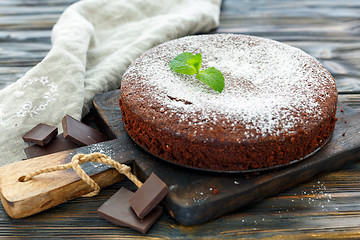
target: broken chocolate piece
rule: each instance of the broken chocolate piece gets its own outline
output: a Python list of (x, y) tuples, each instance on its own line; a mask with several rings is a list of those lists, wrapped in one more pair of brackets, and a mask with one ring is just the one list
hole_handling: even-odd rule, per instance
[(134, 193), (123, 187), (111, 197), (97, 210), (99, 215), (106, 220), (118, 225), (132, 228), (139, 231), (144, 234), (145, 234), (155, 221), (161, 216), (162, 212), (162, 207), (158, 206), (143, 219), (142, 220), (138, 218), (131, 208), (129, 204), (129, 199)]
[(68, 115), (67, 115), (62, 119), (62, 124), (64, 132), (64, 138), (69, 140), (80, 146), (84, 146), (106, 141), (107, 139), (105, 135), (98, 131), (81, 122), (80, 122)]
[(78, 146), (77, 145), (70, 141), (66, 139), (64, 139), (63, 134), (60, 134), (48, 144), (47, 145), (43, 147), (36, 145), (31, 146), (24, 149), (27, 158), (32, 158), (50, 154), (57, 152), (63, 151), (76, 148)]
[(144, 183), (133, 195), (129, 200), (130, 205), (138, 217), (142, 219), (147, 216), (147, 215), (156, 205), (160, 203), (163, 198), (168, 194), (169, 190), (165, 183), (160, 179), (153, 173), (152, 173), (148, 179)]
[(40, 123), (28, 132), (22, 137), (24, 141), (30, 143), (34, 143), (41, 146), (44, 146), (50, 142), (53, 138), (55, 138), (58, 133), (58, 129), (55, 127), (46, 124)]

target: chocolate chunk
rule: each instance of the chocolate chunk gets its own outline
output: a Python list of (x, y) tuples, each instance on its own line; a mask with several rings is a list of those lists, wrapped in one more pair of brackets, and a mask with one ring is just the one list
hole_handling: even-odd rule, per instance
[(60, 134), (48, 144), (47, 145), (43, 147), (36, 145), (31, 146), (24, 149), (27, 158), (32, 158), (41, 156), (53, 153), (67, 150), (72, 149), (77, 147), (77, 145), (70, 141), (66, 139), (64, 139), (63, 134)]
[(155, 221), (161, 216), (162, 212), (162, 207), (158, 206), (143, 219), (142, 220), (138, 218), (131, 208), (129, 204), (129, 199), (134, 193), (123, 187), (110, 198), (97, 210), (99, 215), (106, 220), (118, 225), (132, 228), (139, 231), (144, 234), (145, 234)]
[(55, 127), (46, 124), (40, 123), (28, 132), (22, 137), (24, 141), (30, 143), (34, 143), (41, 146), (44, 146), (50, 142), (53, 138), (55, 138), (58, 133), (58, 129)]
[(62, 124), (64, 132), (64, 137), (69, 140), (80, 146), (84, 146), (94, 144), (100, 142), (106, 141), (107, 139), (105, 135), (98, 131), (81, 122), (80, 122), (68, 115), (67, 115), (62, 119)]
[(129, 200), (130, 205), (138, 217), (142, 219), (147, 216), (148, 213), (168, 194), (169, 190), (165, 183), (159, 179), (153, 172), (148, 179), (144, 183), (133, 195)]

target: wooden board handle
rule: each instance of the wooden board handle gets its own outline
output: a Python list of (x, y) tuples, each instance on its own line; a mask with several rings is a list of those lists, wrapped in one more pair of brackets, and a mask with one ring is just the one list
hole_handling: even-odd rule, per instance
[[(73, 155), (80, 153), (102, 152), (121, 163), (131, 164), (132, 161), (130, 152), (118, 148), (122, 145), (120, 139), (110, 141), (80, 148), (73, 150), (65, 151), (23, 161), (14, 163), (0, 168), (0, 189), (1, 201), (5, 210), (9, 216), (16, 219), (26, 217), (45, 210), (64, 202), (83, 195), (92, 191), (92, 190), (76, 173), (73, 169), (64, 170), (48, 173), (41, 174), (26, 182), (19, 181), (20, 177), (42, 168), (64, 164), (70, 162)], [(106, 165), (90, 162), (82, 164), (83, 170), (101, 187), (105, 187), (124, 179), (124, 176), (120, 174), (117, 170), (113, 169)]]

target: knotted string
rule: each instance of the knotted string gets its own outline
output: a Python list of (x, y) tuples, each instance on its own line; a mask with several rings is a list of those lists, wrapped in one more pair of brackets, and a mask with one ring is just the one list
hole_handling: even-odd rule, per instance
[(131, 173), (131, 168), (125, 164), (121, 164), (112, 159), (106, 155), (96, 152), (97, 153), (85, 154), (77, 154), (73, 156), (71, 162), (67, 164), (59, 165), (51, 167), (44, 168), (33, 172), (27, 175), (20, 177), (19, 181), (25, 182), (31, 180), (35, 176), (45, 173), (48, 173), (73, 168), (80, 178), (90, 186), (94, 190), (89, 193), (81, 196), (84, 197), (89, 197), (96, 196), (100, 190), (100, 186), (84, 172), (80, 165), (85, 162), (92, 162), (103, 163), (111, 166), (115, 168), (119, 173), (123, 174), (135, 184), (139, 189), (143, 184), (138, 180), (136, 176)]

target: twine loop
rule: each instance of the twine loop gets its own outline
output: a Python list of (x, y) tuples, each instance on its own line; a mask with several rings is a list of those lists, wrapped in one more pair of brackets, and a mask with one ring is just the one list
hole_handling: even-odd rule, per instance
[(139, 188), (142, 186), (142, 183), (138, 180), (136, 176), (131, 173), (131, 168), (125, 164), (121, 164), (104, 154), (96, 152), (97, 153), (85, 154), (80, 153), (73, 156), (71, 162), (67, 164), (59, 165), (51, 167), (44, 168), (33, 172), (27, 175), (20, 177), (18, 181), (25, 182), (30, 180), (34, 177), (41, 174), (73, 168), (80, 178), (90, 186), (94, 191), (81, 196), (84, 197), (89, 197), (96, 196), (100, 191), (100, 186), (84, 172), (80, 165), (85, 162), (90, 162), (103, 163), (111, 166), (116, 169), (119, 173), (124, 175), (128, 178)]

